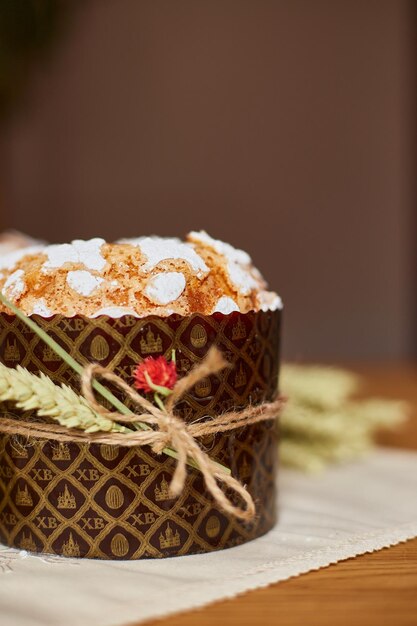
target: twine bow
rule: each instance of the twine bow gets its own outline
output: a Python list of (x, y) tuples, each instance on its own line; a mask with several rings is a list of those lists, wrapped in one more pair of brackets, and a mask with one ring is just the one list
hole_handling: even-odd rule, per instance
[[(191, 459), (195, 462), (202, 474), (207, 488), (218, 505), (226, 512), (244, 521), (252, 520), (256, 512), (255, 505), (252, 497), (243, 485), (235, 478), (228, 474), (202, 450), (195, 439), (210, 434), (226, 432), (241, 427), (276, 418), (283, 403), (282, 398), (256, 406), (250, 406), (240, 411), (231, 411), (202, 422), (186, 423), (174, 413), (175, 407), (187, 391), (204, 378), (217, 373), (229, 365), (218, 349), (212, 347), (203, 361), (192, 369), (189, 374), (178, 381), (165, 404), (164, 411), (139, 394), (117, 375), (97, 364), (88, 365), (83, 371), (82, 380), (82, 391), (84, 396), (95, 411), (101, 415), (114, 421), (125, 423), (141, 422), (148, 425), (149, 429), (129, 434), (112, 433), (98, 440), (106, 440), (118, 445), (141, 446), (149, 445), (154, 453), (160, 454), (168, 444), (178, 452), (178, 458), (170, 486), (170, 492), (174, 498), (179, 496), (183, 490), (187, 471), (187, 459)], [(130, 415), (109, 411), (96, 400), (93, 390), (93, 380), (98, 377), (106, 380), (125, 393), (142, 412)], [(221, 483), (240, 496), (245, 504), (244, 508), (233, 504), (217, 483)], [(97, 441), (98, 437), (94, 435), (93, 440)]]

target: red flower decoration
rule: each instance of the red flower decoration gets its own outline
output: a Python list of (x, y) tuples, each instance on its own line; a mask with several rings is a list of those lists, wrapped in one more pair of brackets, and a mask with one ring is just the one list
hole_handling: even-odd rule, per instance
[(150, 385), (150, 383), (172, 390), (177, 380), (178, 376), (174, 360), (169, 362), (162, 356), (156, 358), (150, 357), (145, 358), (144, 361), (137, 366), (133, 374), (135, 379), (134, 384), (135, 388), (147, 392), (156, 391)]

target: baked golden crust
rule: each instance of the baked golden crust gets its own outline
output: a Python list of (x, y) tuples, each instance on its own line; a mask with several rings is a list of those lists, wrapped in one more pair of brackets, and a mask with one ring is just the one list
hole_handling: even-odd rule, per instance
[(247, 254), (211, 238), (205, 233), (190, 233), (185, 243), (175, 239), (166, 239), (155, 237), (126, 240), (116, 243), (107, 243), (100, 239), (44, 247), (38, 250), (30, 250), (18, 259), (0, 261), (0, 288), (4, 294), (28, 315), (37, 313), (46, 317), (57, 312), (67, 316), (80, 314), (90, 317), (102, 314), (118, 317), (123, 314), (132, 314), (141, 317), (149, 315), (167, 316), (173, 313), (187, 315), (197, 312), (208, 315), (216, 311), (228, 313), (235, 309), (244, 312), (281, 306), (276, 294), (265, 291), (265, 283)]

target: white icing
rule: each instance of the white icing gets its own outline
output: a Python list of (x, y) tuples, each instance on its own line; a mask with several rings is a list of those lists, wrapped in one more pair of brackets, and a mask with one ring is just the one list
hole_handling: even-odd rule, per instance
[(274, 292), (263, 291), (258, 294), (258, 303), (260, 310), (264, 311), (264, 312), (268, 311), (272, 311), (283, 308), (283, 304), (281, 298)]
[(250, 271), (253, 276), (257, 282), (260, 289), (265, 289), (267, 286), (267, 284), (261, 273), (256, 267), (252, 265), (250, 269)]
[(165, 305), (176, 300), (181, 295), (185, 288), (186, 282), (184, 275), (180, 272), (166, 272), (158, 274), (149, 280), (144, 290), (145, 295), (153, 302), (161, 305)]
[(148, 237), (141, 237), (132, 239), (123, 239), (118, 242), (123, 243), (127, 243), (139, 247), (142, 253), (146, 256), (147, 260), (142, 268), (145, 272), (154, 268), (162, 261), (172, 259), (178, 259), (186, 261), (197, 274), (200, 277), (205, 276), (210, 270), (201, 257), (196, 252), (192, 246), (176, 238)]
[(257, 290), (259, 287), (258, 283), (253, 277), (247, 270), (236, 263), (232, 261), (228, 261), (227, 266), (227, 270), (231, 281), (239, 290), (242, 295), (246, 295), (250, 293), (253, 289)]
[(191, 231), (188, 236), (192, 240), (201, 243), (210, 247), (230, 261), (243, 265), (250, 265), (252, 262), (251, 257), (243, 250), (234, 248), (232, 245), (217, 239), (213, 238), (204, 231)]
[(218, 312), (222, 313), (226, 315), (234, 311), (240, 311), (239, 307), (234, 300), (230, 297), (226, 296), (222, 296), (218, 301), (215, 307), (213, 312)]
[(87, 241), (79, 240), (75, 240), (70, 244), (56, 244), (45, 247), (44, 251), (48, 258), (43, 267), (43, 271), (47, 271), (48, 269), (59, 268), (65, 265), (65, 263), (71, 263), (82, 264), (89, 269), (98, 271), (102, 271), (106, 265), (106, 261), (101, 254), (101, 248), (105, 241), (100, 238), (95, 238)]
[(117, 318), (121, 317), (125, 315), (130, 315), (135, 317), (139, 317), (137, 313), (132, 309), (128, 307), (108, 306), (110, 307), (104, 307), (96, 311), (94, 315), (90, 317), (95, 318), (101, 315), (106, 315), (113, 318)]
[(33, 305), (32, 314), (31, 312), (32, 316), (34, 314), (39, 315), (44, 317), (48, 317), (52, 315), (52, 312), (48, 307), (46, 303), (45, 298), (41, 298)]
[(69, 271), (67, 275), (67, 283), (72, 289), (78, 293), (83, 296), (88, 296), (92, 294), (94, 290), (98, 288), (104, 279), (94, 276), (89, 272), (85, 270), (77, 270), (75, 271)]
[(0, 256), (0, 270), (7, 269), (12, 269), (16, 264), (20, 260), (27, 255), (35, 254), (40, 252), (44, 250), (46, 246), (39, 245), (31, 246), (24, 248), (19, 249)]
[(9, 276), (6, 281), (4, 285), (3, 290), (8, 297), (13, 299), (17, 298), (22, 295), (26, 288), (25, 282), (22, 278), (24, 274), (24, 270), (19, 269)]
[(239, 290), (242, 295), (248, 295), (253, 289), (258, 290), (260, 285), (249, 270), (252, 269), (252, 262), (251, 258), (245, 251), (235, 248), (229, 244), (213, 238), (204, 231), (197, 232), (193, 231), (187, 235), (189, 239), (195, 242), (201, 243), (211, 248), (224, 257), (226, 261), (226, 267), (231, 281)]

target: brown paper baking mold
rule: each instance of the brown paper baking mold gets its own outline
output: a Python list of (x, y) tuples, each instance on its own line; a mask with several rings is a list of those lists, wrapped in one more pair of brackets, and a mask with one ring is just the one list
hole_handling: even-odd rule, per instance
[[(125, 559), (154, 558), (203, 552), (226, 548), (246, 542), (267, 532), (276, 521), (276, 426), (266, 422), (205, 439), (201, 442), (212, 458), (230, 467), (234, 476), (246, 484), (256, 503), (257, 515), (254, 521), (245, 524), (219, 510), (206, 490), (200, 473), (190, 468), (184, 491), (178, 499), (170, 499), (168, 488), (175, 464), (173, 459), (152, 453), (148, 447), (133, 449), (94, 444), (63, 444), (33, 439), (28, 442), (9, 436), (0, 436), (0, 542), (31, 551), (78, 557)], [(90, 319), (79, 316), (68, 318), (57, 315), (47, 319), (34, 316), (35, 320), (81, 363), (95, 361), (110, 368), (130, 383), (134, 366), (146, 356), (170, 355), (174, 348), (181, 376), (204, 356), (211, 345), (216, 344), (234, 366), (230, 369), (199, 382), (178, 406), (178, 413), (187, 421), (272, 399), (276, 391), (279, 363), (280, 311), (268, 312), (181, 316), (113, 319), (106, 316)], [(39, 338), (14, 316), (0, 314), (0, 360), (11, 368), (19, 364), (34, 372), (44, 371), (55, 382), (64, 382), (78, 390), (78, 377)], [(22, 416), (17, 410), (7, 407), (18, 418)]]

